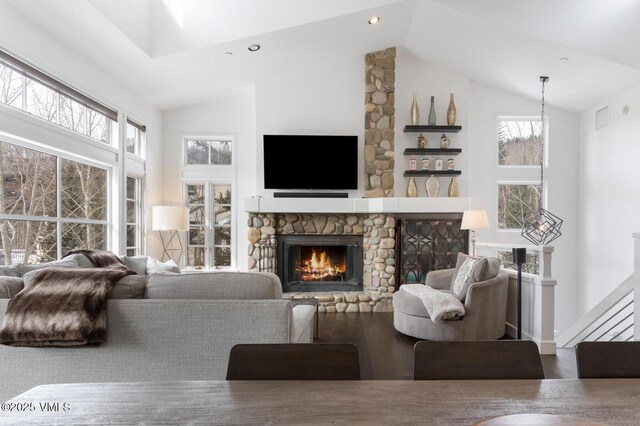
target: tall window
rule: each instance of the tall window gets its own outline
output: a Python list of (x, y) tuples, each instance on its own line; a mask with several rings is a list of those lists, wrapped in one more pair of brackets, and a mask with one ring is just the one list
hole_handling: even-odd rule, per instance
[(52, 123), (101, 142), (112, 144), (117, 134), (117, 113), (94, 100), (21, 61), (5, 53), (0, 50), (0, 104), (4, 104), (18, 109)]
[(542, 149), (542, 123), (540, 117), (498, 117), (498, 230), (521, 229), (526, 219), (539, 209), (541, 191), (540, 180), (540, 163), (544, 156)]
[(142, 155), (144, 143), (145, 142), (146, 126), (141, 125), (127, 118), (126, 133), (126, 151), (129, 153), (140, 156)]
[(204, 183), (185, 183), (186, 204), (189, 208), (190, 214), (187, 248), (187, 267), (198, 269), (222, 268), (231, 266), (231, 239), (232, 229), (231, 184)]
[(141, 215), (142, 210), (141, 195), (141, 178), (138, 177), (128, 176), (126, 186), (126, 252), (128, 256), (134, 256), (142, 254), (142, 249), (141, 245), (142, 239)]
[(2, 248), (0, 259), (1, 264), (22, 263), (39, 263), (56, 259), (69, 250), (78, 247), (100, 249), (106, 249), (108, 245), (108, 171), (102, 168), (43, 152), (0, 141), (0, 233)]

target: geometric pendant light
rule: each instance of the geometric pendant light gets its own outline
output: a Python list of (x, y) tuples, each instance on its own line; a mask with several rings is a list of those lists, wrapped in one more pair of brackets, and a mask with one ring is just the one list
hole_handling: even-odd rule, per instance
[(540, 80), (542, 84), (542, 111), (541, 113), (542, 127), (541, 139), (542, 143), (542, 151), (540, 167), (541, 171), (539, 201), (539, 210), (526, 219), (522, 230), (521, 235), (536, 245), (545, 245), (561, 236), (561, 227), (563, 223), (562, 219), (543, 208), (544, 180), (544, 145), (545, 135), (544, 102), (545, 85), (550, 78), (541, 75)]

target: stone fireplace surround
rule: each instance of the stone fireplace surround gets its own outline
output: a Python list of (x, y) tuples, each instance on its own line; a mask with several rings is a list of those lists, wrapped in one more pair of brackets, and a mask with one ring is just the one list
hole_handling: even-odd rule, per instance
[(395, 215), (382, 213), (374, 214), (308, 214), (250, 213), (248, 237), (249, 270), (277, 272), (276, 259), (277, 255), (276, 244), (278, 235), (294, 234), (299, 235), (363, 235), (363, 292), (334, 291), (320, 292), (286, 293), (283, 297), (291, 299), (302, 299), (317, 298), (319, 312), (392, 312), (391, 300), (395, 282)]

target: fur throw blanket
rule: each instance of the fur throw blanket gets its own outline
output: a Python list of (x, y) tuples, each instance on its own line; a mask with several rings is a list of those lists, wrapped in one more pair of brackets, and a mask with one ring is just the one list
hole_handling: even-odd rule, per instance
[(400, 287), (400, 290), (404, 291), (414, 296), (419, 298), (424, 305), (432, 321), (449, 320), (455, 320), (461, 318), (465, 313), (464, 306), (454, 295), (436, 290), (427, 285), (417, 284), (405, 284)]
[(73, 250), (74, 254), (80, 252), (89, 258), (98, 268), (64, 268), (48, 267), (41, 270), (34, 276), (30, 284), (9, 301), (0, 332), (0, 343), (9, 346), (43, 347), (50, 346), (74, 346), (106, 342), (106, 299), (114, 284), (123, 277), (135, 273), (125, 267), (117, 256), (109, 252)]

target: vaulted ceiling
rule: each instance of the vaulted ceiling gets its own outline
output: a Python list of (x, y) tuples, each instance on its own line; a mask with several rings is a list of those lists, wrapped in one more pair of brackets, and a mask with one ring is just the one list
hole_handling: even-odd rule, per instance
[[(5, 9), (22, 15), (36, 28), (57, 39), (110, 73), (162, 110), (203, 102), (233, 94), (254, 82), (285, 76), (319, 66), (330, 66), (391, 45), (406, 49), (419, 59), (448, 67), (477, 81), (536, 99), (539, 95), (538, 75), (551, 76), (547, 98), (550, 103), (575, 111), (581, 111), (640, 82), (640, 51), (634, 44), (640, 37), (640, 0), (348, 0), (58, 0), (0, 0), (0, 13)], [(376, 26), (368, 25), (367, 20), (374, 15), (383, 18)], [(250, 44), (261, 44), (260, 52), (252, 53), (246, 49)], [(9, 38), (0, 25), (0, 35), (5, 41)]]

